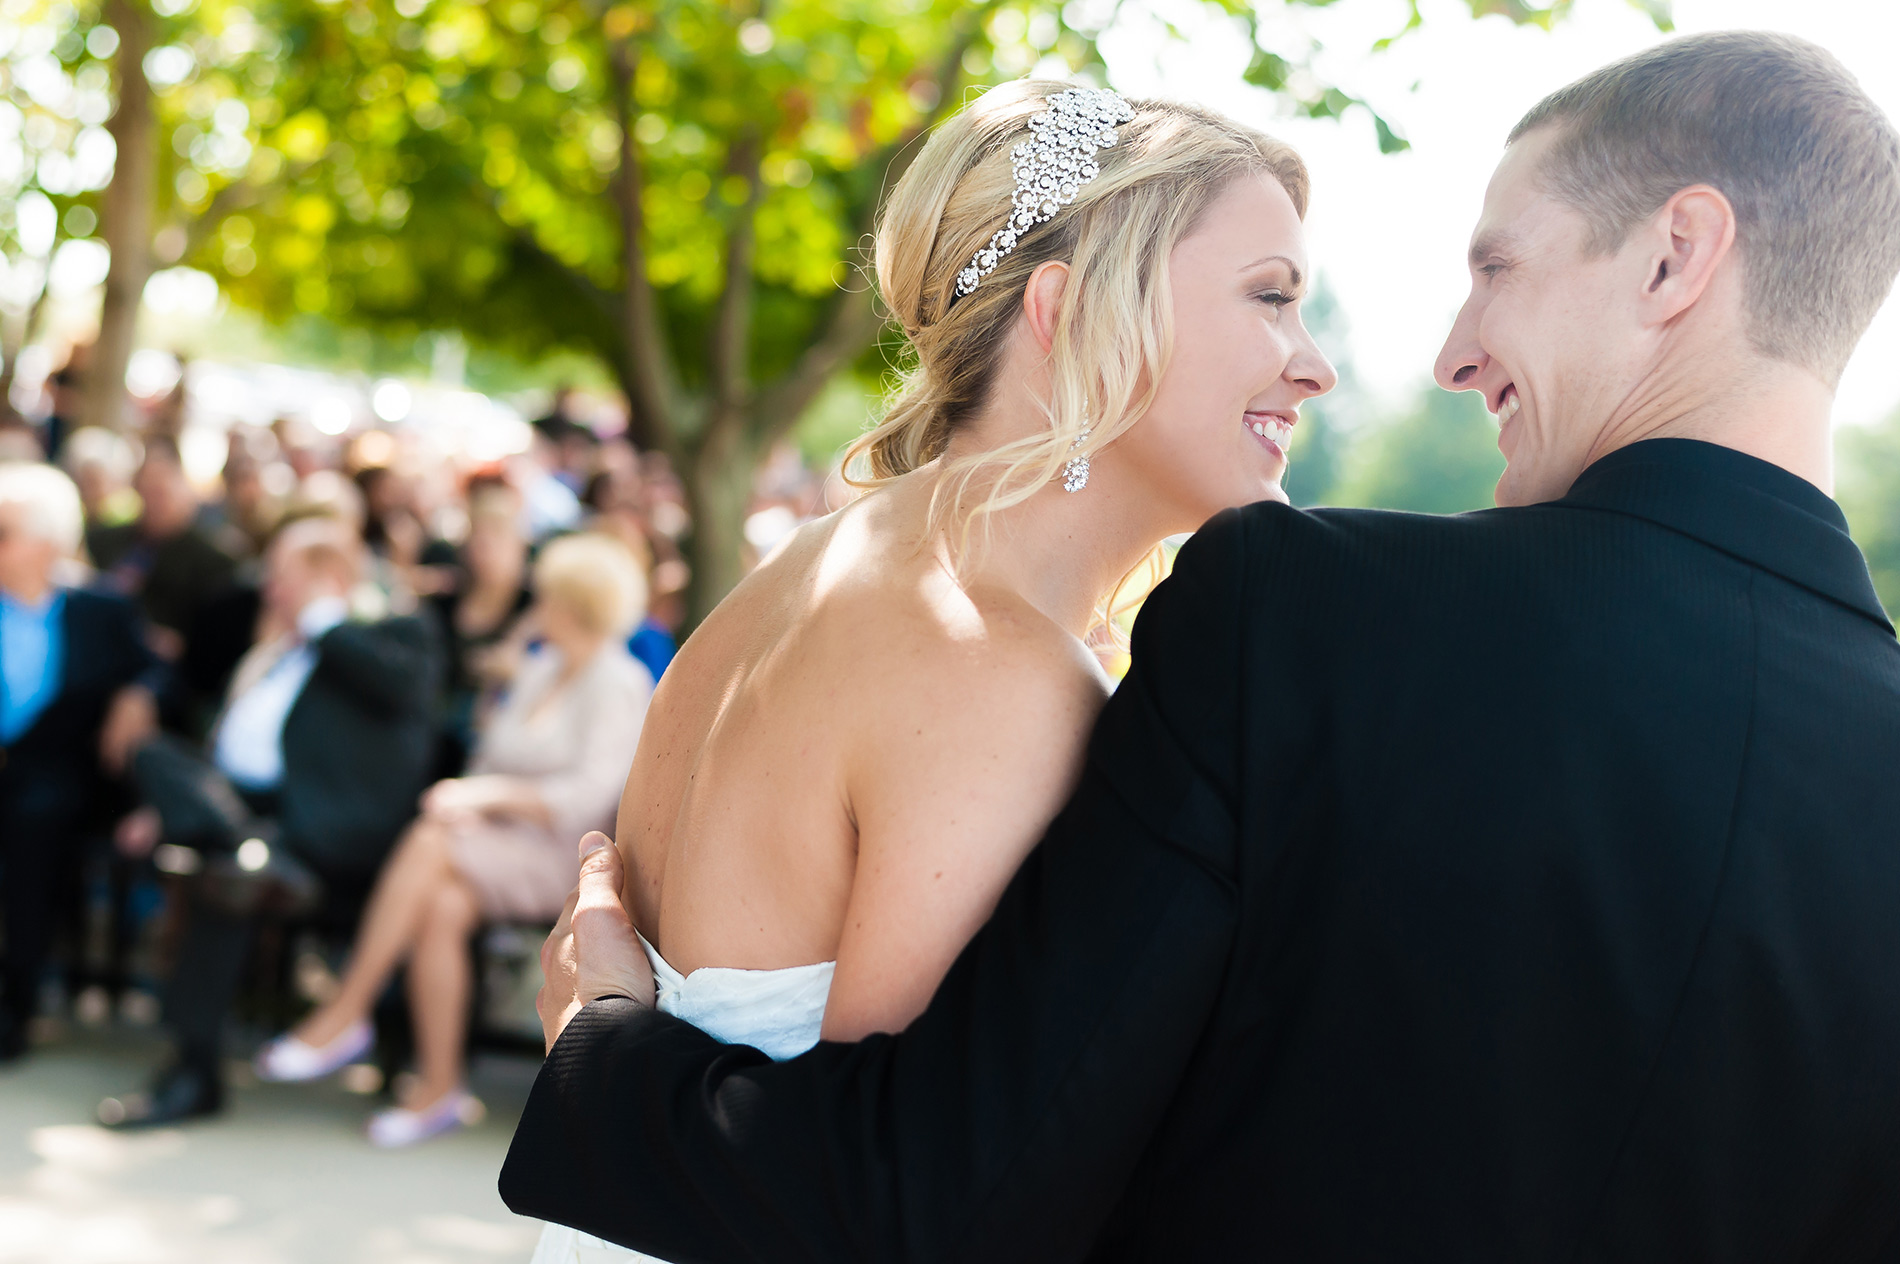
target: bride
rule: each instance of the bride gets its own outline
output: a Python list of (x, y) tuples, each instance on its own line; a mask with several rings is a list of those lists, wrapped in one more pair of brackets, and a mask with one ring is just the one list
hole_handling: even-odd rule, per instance
[[(1220, 510), (1283, 494), (1284, 453), (1302, 401), (1331, 389), (1336, 376), (1303, 327), (1305, 167), (1289, 146), (1206, 110), (1043, 80), (996, 87), (939, 127), (890, 196), (875, 238), (880, 295), (908, 336), (915, 359), (883, 422), (854, 446), (872, 489), (848, 507), (806, 527), (729, 595), (685, 645), (654, 697), (619, 809), (617, 842), (627, 869), (623, 895), (656, 975), (658, 1004), (718, 1037), (788, 1058), (817, 1043), (903, 1029), (919, 1012), (1074, 785), (1089, 728), (1112, 685), (1083, 641), (1121, 584), (1167, 536), (1192, 531)], [(566, 1227), (547, 1227), (535, 1264), (642, 1258)]]

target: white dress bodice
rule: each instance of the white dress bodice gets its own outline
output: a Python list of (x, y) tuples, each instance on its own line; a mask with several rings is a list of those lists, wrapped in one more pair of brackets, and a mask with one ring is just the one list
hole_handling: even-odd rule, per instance
[[(785, 1060), (807, 1051), (818, 1041), (836, 962), (824, 962), (771, 970), (703, 967), (681, 976), (642, 935), (640, 939), (656, 978), (657, 1008), (693, 1024), (720, 1041), (754, 1046), (775, 1060)], [(565, 1226), (547, 1224), (531, 1264), (626, 1264), (630, 1261), (663, 1262)]]

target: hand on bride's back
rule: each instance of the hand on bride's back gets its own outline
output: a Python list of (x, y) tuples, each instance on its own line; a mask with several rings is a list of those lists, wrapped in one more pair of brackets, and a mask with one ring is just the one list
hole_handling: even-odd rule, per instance
[(550, 1051), (569, 1021), (589, 1002), (608, 996), (623, 996), (652, 1007), (656, 1000), (652, 971), (619, 895), (624, 874), (618, 850), (604, 834), (592, 831), (581, 839), (580, 879), (540, 954), (544, 983), (537, 997), (537, 1010), (543, 1022), (546, 1045)]

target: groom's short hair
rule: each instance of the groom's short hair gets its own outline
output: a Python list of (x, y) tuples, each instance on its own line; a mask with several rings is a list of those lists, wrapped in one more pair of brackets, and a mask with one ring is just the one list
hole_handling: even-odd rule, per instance
[(1804, 366), (1833, 384), (1900, 273), (1900, 134), (1839, 61), (1806, 40), (1767, 32), (1733, 31), (1678, 38), (1600, 69), (1539, 102), (1512, 130), (1510, 142), (1546, 125), (1559, 128), (1541, 176), (1551, 195), (1580, 211), (1592, 225), (1594, 250), (1607, 252), (1620, 246), (1630, 230), (1683, 188), (1703, 182), (1721, 190), (1733, 206), (1746, 284), (1750, 339), (1762, 353)]

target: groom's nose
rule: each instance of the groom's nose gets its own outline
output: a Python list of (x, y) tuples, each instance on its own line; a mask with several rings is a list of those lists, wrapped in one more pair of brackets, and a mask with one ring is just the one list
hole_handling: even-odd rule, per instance
[(1479, 312), (1474, 303), (1467, 301), (1460, 311), (1435, 363), (1434, 376), (1439, 387), (1452, 392), (1477, 389), (1480, 377), (1490, 361), (1478, 341)]

